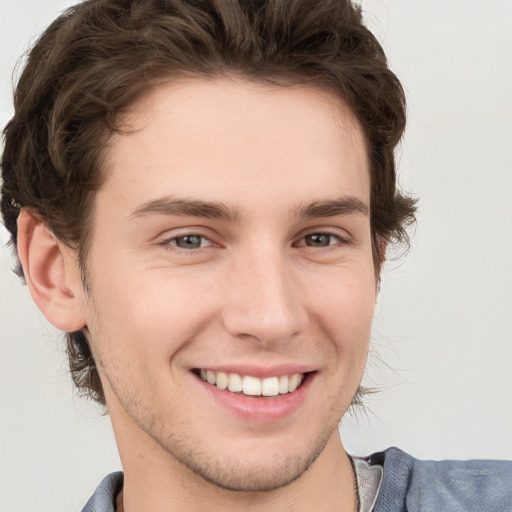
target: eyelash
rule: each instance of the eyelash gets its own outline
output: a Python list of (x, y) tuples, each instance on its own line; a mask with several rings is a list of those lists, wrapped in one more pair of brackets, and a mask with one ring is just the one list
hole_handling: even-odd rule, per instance
[[(164, 241), (162, 245), (163, 245), (172, 250), (188, 252), (194, 252), (209, 246), (214, 245), (211, 239), (203, 235), (196, 233), (185, 233), (173, 237)], [(184, 239), (186, 238), (196, 238), (201, 239), (200, 246), (196, 248), (188, 248), (178, 247), (176, 241), (179, 239)], [(206, 241), (209, 243), (205, 246), (202, 246), (202, 241)]]
[[(320, 249), (324, 251), (329, 251), (336, 250), (341, 245), (350, 245), (350, 239), (339, 234), (326, 231), (314, 231), (305, 234), (296, 242), (294, 242), (293, 246), (298, 247), (306, 247), (309, 249)], [(215, 243), (207, 236), (197, 233), (184, 233), (165, 240), (161, 243), (169, 250), (174, 251), (179, 251), (185, 253), (195, 253), (207, 247), (215, 246)], [(335, 243), (330, 243), (325, 246), (313, 246), (303, 243), (308, 237), (312, 237), (314, 236), (326, 236), (330, 238), (330, 241), (335, 240)], [(188, 237), (201, 239), (199, 247), (188, 248), (179, 247), (177, 244), (177, 240), (186, 238)], [(207, 241), (207, 245), (203, 245), (203, 241)]]
[(297, 243), (293, 245), (306, 247), (312, 249), (320, 249), (324, 251), (329, 251), (336, 250), (341, 245), (350, 245), (350, 239), (341, 235), (337, 233), (333, 233), (328, 231), (312, 231), (314, 232), (307, 233), (300, 238), (298, 242), (306, 241), (307, 237), (318, 236), (326, 236), (330, 238), (330, 241), (335, 240), (335, 243), (330, 243), (326, 246), (314, 247), (316, 246), (309, 246), (304, 243)]

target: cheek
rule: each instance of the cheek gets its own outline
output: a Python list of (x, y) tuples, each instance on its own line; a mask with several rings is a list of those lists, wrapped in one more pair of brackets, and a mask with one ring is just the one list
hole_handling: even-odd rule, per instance
[(213, 307), (207, 296), (198, 301), (198, 293), (193, 279), (172, 275), (160, 271), (126, 272), (119, 266), (117, 273), (112, 268), (108, 280), (95, 278), (91, 284), (92, 295), (90, 317), (90, 329), (93, 341), (102, 352), (117, 352), (116, 358), (120, 357), (131, 365), (163, 366), (168, 365), (171, 358), (193, 338), (212, 314)]
[(342, 272), (338, 275), (332, 277), (324, 288), (322, 293), (317, 296), (315, 307), (318, 312), (318, 316), (321, 328), (333, 342), (333, 347), (339, 356), (354, 364), (358, 359), (363, 365), (366, 360), (376, 299), (376, 287), (374, 273), (365, 269), (358, 272), (346, 273)]

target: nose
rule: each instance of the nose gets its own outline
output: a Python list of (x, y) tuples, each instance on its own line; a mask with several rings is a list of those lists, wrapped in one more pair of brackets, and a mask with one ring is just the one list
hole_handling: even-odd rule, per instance
[(231, 267), (226, 283), (228, 299), (223, 308), (222, 317), (224, 326), (231, 335), (238, 337), (252, 338), (265, 345), (269, 345), (289, 341), (304, 331), (308, 317), (303, 297), (299, 292), (299, 286), (292, 266), (278, 250), (264, 252), (260, 251), (239, 257)]

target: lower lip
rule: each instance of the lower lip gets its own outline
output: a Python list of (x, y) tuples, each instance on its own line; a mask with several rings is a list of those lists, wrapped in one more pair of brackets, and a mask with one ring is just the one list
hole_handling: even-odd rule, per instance
[(243, 420), (255, 423), (270, 423), (282, 420), (292, 415), (300, 409), (306, 398), (316, 374), (309, 372), (299, 388), (290, 393), (282, 394), (272, 397), (252, 397), (241, 394), (231, 392), (227, 390), (221, 390), (197, 377), (197, 381), (208, 394), (225, 408)]

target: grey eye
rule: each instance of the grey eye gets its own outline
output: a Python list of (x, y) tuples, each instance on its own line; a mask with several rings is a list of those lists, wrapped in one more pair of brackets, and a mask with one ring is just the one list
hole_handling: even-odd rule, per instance
[(335, 243), (339, 240), (334, 235), (326, 233), (314, 233), (305, 236), (304, 241), (305, 239), (305, 245), (312, 247), (327, 247), (333, 243)]
[(203, 246), (205, 241), (205, 238), (199, 235), (182, 235), (184, 236), (179, 236), (172, 239), (171, 242), (174, 245), (182, 249), (197, 249)]

